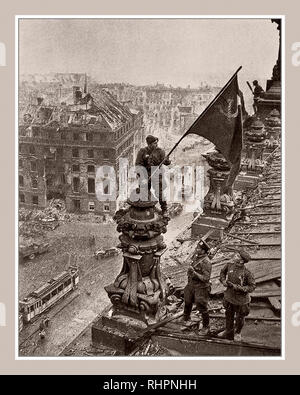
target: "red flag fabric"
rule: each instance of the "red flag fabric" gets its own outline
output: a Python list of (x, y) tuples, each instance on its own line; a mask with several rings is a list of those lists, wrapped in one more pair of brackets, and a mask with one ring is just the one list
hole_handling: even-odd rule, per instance
[(242, 147), (242, 129), (241, 112), (239, 102), (239, 90), (237, 76), (237, 72), (220, 92), (214, 100), (198, 118), (187, 131), (184, 136), (191, 134), (196, 134), (205, 138), (212, 142), (216, 147), (224, 156), (227, 161), (236, 165), (240, 158)]

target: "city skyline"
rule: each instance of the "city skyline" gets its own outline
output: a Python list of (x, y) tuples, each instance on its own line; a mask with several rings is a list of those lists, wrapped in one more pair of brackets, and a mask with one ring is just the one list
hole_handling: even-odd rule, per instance
[(189, 85), (194, 88), (200, 86), (201, 82), (222, 86), (236, 69), (242, 64), (243, 68), (240, 73), (241, 89), (245, 89), (246, 80), (259, 79), (264, 83), (270, 74), (278, 53), (278, 32), (269, 19), (196, 19), (23, 19), (19, 21), (19, 74), (47, 74), (52, 72), (65, 73), (87, 73), (101, 83), (122, 82), (135, 85), (152, 85), (158, 83), (168, 85), (184, 87)]

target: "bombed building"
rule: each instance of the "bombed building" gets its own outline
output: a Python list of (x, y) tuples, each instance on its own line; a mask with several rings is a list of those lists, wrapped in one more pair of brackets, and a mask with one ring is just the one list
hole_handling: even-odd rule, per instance
[(50, 198), (61, 198), (65, 200), (68, 212), (93, 212), (97, 214), (114, 213), (117, 204), (113, 201), (98, 201), (96, 194), (96, 173), (98, 168), (105, 165), (113, 166), (118, 176), (118, 168), (119, 158), (123, 157), (128, 159), (129, 164), (133, 164), (136, 149), (140, 147), (143, 137), (143, 114), (120, 104), (110, 93), (103, 89), (95, 97), (86, 92), (86, 85), (83, 90), (78, 86), (74, 86), (67, 97), (62, 97), (58, 105), (48, 104), (41, 98), (37, 98), (36, 103), (29, 105), (20, 111), (19, 122), (19, 202), (21, 207), (45, 207)]

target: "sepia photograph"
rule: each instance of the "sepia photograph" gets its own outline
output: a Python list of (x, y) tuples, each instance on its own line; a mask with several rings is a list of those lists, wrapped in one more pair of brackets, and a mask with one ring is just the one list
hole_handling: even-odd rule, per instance
[(284, 17), (278, 16), (75, 16), (19, 16), (16, 20), (17, 42), (16, 91), (16, 154), (18, 183), (17, 200), (17, 308), (16, 314), (18, 358), (96, 359), (125, 357), (134, 359), (161, 358), (282, 358), (284, 344), (282, 312), (284, 278), (282, 267), (282, 150), (284, 123), (284, 71), (281, 60), (284, 49)]

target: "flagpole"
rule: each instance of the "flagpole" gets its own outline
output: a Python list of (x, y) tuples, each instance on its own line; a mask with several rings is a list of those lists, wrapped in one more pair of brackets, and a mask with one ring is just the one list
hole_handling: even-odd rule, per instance
[[(194, 124), (200, 120), (213, 105), (222, 94), (232, 81), (236, 75), (242, 68), (242, 66), (240, 66), (232, 76), (229, 80), (223, 87), (220, 91), (210, 103), (203, 111), (200, 115), (193, 123), (179, 140), (170, 151), (166, 156), (167, 157), (171, 155), (171, 154), (187, 134), (189, 131), (194, 125)], [(164, 161), (162, 161), (158, 166), (150, 177), (149, 179), (153, 178), (152, 177), (156, 172), (162, 165)]]

